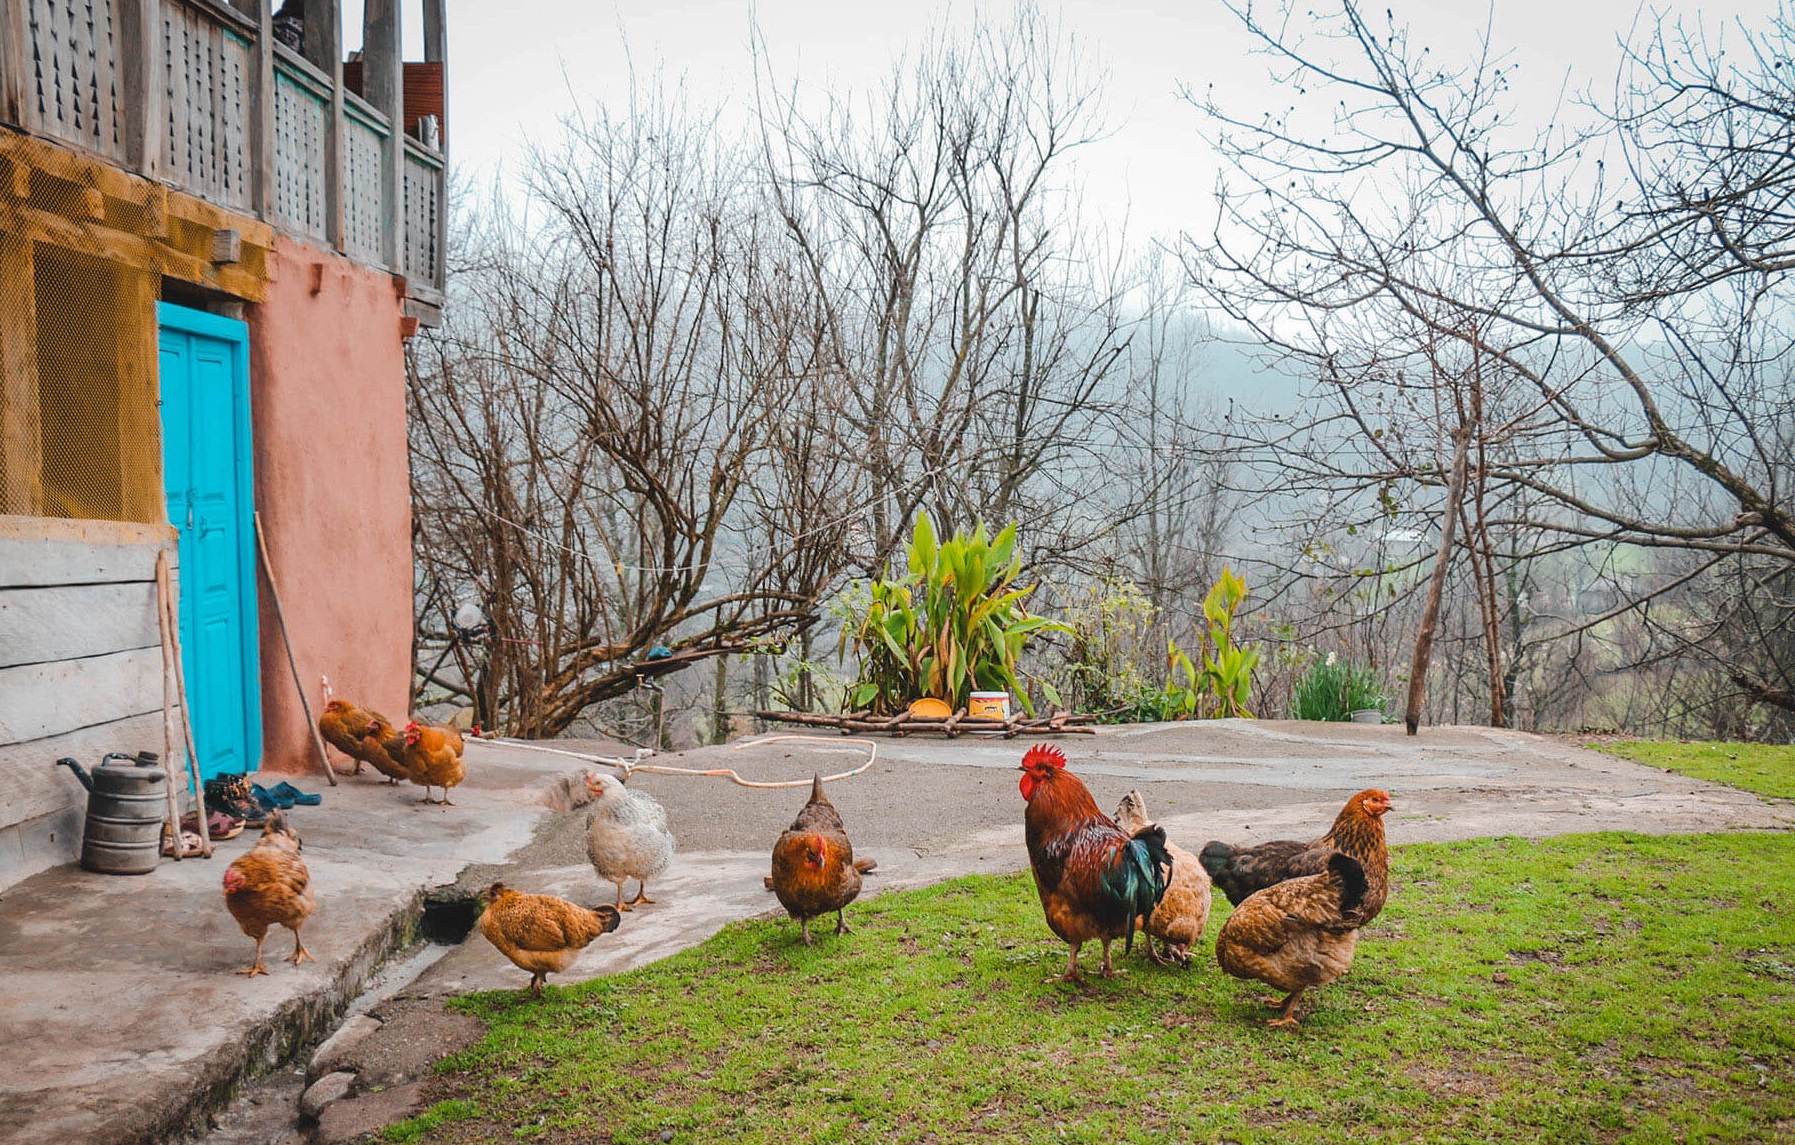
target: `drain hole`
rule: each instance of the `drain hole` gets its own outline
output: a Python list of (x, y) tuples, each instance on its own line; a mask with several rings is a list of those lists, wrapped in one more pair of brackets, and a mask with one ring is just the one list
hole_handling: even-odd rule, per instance
[(478, 896), (457, 886), (436, 887), (426, 894), (419, 928), (422, 937), (429, 942), (445, 945), (455, 945), (462, 942), (475, 926), (484, 907)]

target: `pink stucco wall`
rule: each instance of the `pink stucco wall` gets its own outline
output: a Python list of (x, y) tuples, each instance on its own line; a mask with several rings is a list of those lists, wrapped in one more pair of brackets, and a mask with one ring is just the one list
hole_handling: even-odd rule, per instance
[[(264, 302), (249, 308), (256, 495), (300, 673), (314, 717), (322, 704), (320, 677), (327, 674), (335, 693), (402, 721), (406, 712), (411, 671), (412, 573), (401, 296), (394, 277), (280, 237), (270, 255), (271, 279)], [(264, 769), (317, 774), (316, 757), (288, 665), (266, 584), (261, 587), (260, 639), (264, 721)]]

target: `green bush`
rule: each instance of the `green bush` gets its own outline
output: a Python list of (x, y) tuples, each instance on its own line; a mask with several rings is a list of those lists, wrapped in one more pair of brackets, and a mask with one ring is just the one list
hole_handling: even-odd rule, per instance
[(1330, 652), (1327, 658), (1314, 664), (1295, 686), (1291, 715), (1294, 719), (1341, 722), (1350, 720), (1352, 711), (1373, 708), (1382, 709), (1387, 699), (1378, 672), (1369, 666), (1358, 667)]
[[(847, 689), (847, 707), (885, 713), (901, 711), (913, 698), (938, 697), (956, 710), (966, 706), (971, 690), (1009, 690), (1032, 716), (1032, 703), (1018, 676), (1018, 662), (1028, 638), (1045, 631), (1069, 632), (1065, 624), (1028, 613), (1023, 603), (1036, 586), (1016, 586), (1022, 563), (1016, 552), (1016, 526), (1012, 523), (992, 538), (981, 522), (970, 536), (961, 531), (940, 542), (928, 514), (918, 513), (908, 554), (908, 574), (900, 579), (873, 581), (858, 616), (843, 631), (844, 646), (850, 639), (862, 662), (859, 678)], [(1049, 702), (1058, 703), (1057, 693), (1042, 685)]]

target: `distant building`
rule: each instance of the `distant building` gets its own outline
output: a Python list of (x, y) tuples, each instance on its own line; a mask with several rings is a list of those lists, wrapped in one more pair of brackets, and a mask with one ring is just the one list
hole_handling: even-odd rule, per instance
[[(404, 340), (441, 313), (445, 235), (445, 0), (366, 0), (361, 60), (345, 65), (340, 0), (286, 0), (278, 33), (269, 0), (8, 0), (0, 6), (0, 887), (76, 855), (85, 795), (55, 759), (67, 755), (92, 765), (106, 750), (162, 749), (162, 675), (153, 576), (159, 550), (175, 559), (187, 688), (204, 771), (316, 769), (257, 557), (253, 514), (262, 516), (301, 673), (315, 698), (322, 673), (342, 693), (402, 714), (409, 698), (412, 609)], [(401, 62), (402, 5), (422, 18), (425, 61)]]

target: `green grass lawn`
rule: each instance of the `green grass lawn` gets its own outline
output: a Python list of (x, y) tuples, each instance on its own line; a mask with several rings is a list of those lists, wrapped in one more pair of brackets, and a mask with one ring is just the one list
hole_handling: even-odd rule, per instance
[(1228, 909), (1221, 898), (1191, 970), (1161, 970), (1134, 956), (1127, 977), (1077, 988), (1043, 982), (1063, 967), (1065, 949), (1048, 933), (1028, 877), (972, 877), (851, 907), (854, 935), (803, 948), (789, 922), (734, 924), (707, 943), (637, 972), (558, 990), (536, 1003), (511, 993), (476, 995), (456, 1003), (490, 1023), (487, 1040), (446, 1063), (426, 1114), (387, 1131), (391, 1141), (629, 1142), (824, 1141), (1646, 1142), (1795, 1140), (1795, 834), (1740, 834), (1660, 837), (1615, 834), (1400, 847), (1395, 854), (1393, 900), (1363, 939), (1349, 976), (1309, 996), (1300, 1030), (1269, 1030), (1254, 999), (1263, 989), (1221, 975), (1209, 941)]
[(1765, 796), (1795, 799), (1795, 747), (1733, 742), (1690, 742), (1622, 741), (1590, 744), (1593, 748), (1637, 762), (1670, 770), (1696, 778), (1728, 784)]

